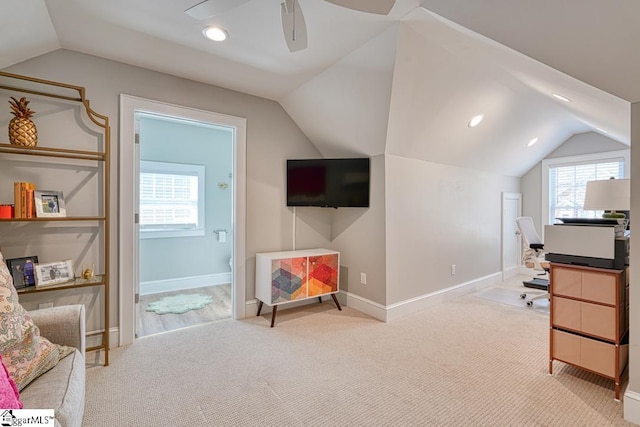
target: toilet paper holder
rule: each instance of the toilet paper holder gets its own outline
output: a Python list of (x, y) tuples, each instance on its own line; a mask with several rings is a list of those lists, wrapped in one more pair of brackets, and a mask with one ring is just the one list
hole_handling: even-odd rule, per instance
[(218, 242), (222, 243), (226, 242), (227, 234), (227, 230), (225, 229), (217, 229), (212, 231), (216, 234), (216, 238), (218, 241)]

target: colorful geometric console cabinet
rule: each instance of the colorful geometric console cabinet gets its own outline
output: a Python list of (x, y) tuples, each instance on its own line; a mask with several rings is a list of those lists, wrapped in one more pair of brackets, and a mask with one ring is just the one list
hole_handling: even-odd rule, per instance
[(323, 249), (308, 249), (304, 250), (264, 253), (256, 253), (256, 297), (259, 301), (257, 315), (259, 316), (264, 303), (273, 307), (271, 324), (273, 328), (278, 305), (317, 297), (321, 302), (321, 297), (330, 294), (339, 310), (342, 310), (335, 295), (339, 290), (339, 252)]

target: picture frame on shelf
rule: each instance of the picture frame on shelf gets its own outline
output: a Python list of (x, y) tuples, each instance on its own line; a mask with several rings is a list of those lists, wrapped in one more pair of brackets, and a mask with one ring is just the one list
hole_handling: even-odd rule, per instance
[(36, 212), (36, 217), (42, 218), (53, 217), (66, 217), (66, 209), (64, 197), (62, 191), (48, 190), (35, 190), (34, 193)]
[(35, 265), (36, 281), (36, 287), (44, 287), (69, 282), (75, 280), (73, 267), (71, 259), (62, 261), (38, 264)]
[(30, 256), (26, 257), (7, 259), (6, 262), (7, 266), (13, 279), (15, 289), (22, 289), (36, 285), (35, 270), (35, 266), (38, 262), (38, 256)]

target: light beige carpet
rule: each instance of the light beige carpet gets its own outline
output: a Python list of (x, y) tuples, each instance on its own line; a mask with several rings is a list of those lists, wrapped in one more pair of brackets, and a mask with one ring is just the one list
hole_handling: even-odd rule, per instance
[(225, 320), (140, 339), (134, 345), (112, 351), (110, 367), (91, 367), (87, 372), (85, 427), (122, 425), (141, 426), (550, 426), (594, 426), (627, 425), (622, 416), (622, 403), (614, 401), (613, 382), (555, 361), (554, 376), (548, 375), (548, 316), (466, 295), (385, 325), (348, 307), (339, 312), (332, 303), (313, 304), (304, 308), (279, 311), (275, 328), (269, 328), (270, 314), (241, 321)]

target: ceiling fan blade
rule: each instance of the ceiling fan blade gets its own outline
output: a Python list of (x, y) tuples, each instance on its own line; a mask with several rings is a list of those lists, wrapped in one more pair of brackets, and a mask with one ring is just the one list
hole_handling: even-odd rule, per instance
[(288, 47), (291, 52), (295, 52), (307, 48), (307, 32), (306, 23), (301, 9), (298, 0), (284, 0), (281, 4), (281, 17), (284, 36)]
[(249, 1), (250, 0), (206, 0), (185, 10), (186, 14), (198, 20), (205, 20), (225, 12)]
[(331, 3), (347, 8), (360, 11), (365, 12), (383, 15), (387, 15), (391, 10), (396, 2), (396, 0), (325, 0)]

